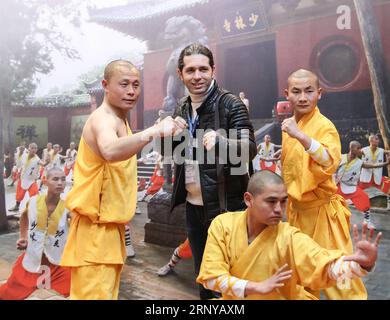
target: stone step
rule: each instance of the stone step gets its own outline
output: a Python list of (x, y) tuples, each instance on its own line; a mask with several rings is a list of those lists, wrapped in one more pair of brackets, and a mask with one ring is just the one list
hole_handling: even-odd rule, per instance
[(387, 209), (387, 195), (380, 190), (376, 188), (372, 188), (372, 187), (364, 190), (368, 195), (370, 199), (370, 203), (372, 208)]

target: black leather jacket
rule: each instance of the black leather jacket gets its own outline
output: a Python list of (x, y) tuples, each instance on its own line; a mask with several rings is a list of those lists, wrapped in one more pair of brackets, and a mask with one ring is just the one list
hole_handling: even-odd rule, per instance
[[(244, 128), (249, 132), (249, 161), (251, 162), (257, 153), (252, 123), (250, 122), (247, 108), (239, 98), (230, 93), (224, 94), (227, 91), (221, 90), (215, 82), (214, 87), (208, 95), (206, 99), (197, 110), (199, 117), (197, 129), (207, 129), (218, 130), (215, 127), (215, 118), (216, 102), (218, 97), (222, 96), (219, 103), (222, 116), (220, 116), (221, 122), (219, 126), (227, 131), (230, 129), (237, 129), (237, 135), (235, 141), (228, 136), (223, 145), (229, 147), (234, 143), (239, 151), (241, 144), (240, 137)], [(206, 223), (221, 213), (217, 183), (217, 168), (216, 164), (208, 164), (204, 162), (204, 164), (199, 164), (199, 168), (201, 188), (204, 207), (204, 222)], [(242, 197), (246, 191), (249, 178), (248, 173), (240, 175), (231, 175), (231, 168), (234, 167), (229, 160), (223, 167), (225, 179), (225, 199), (228, 211), (233, 211), (244, 210), (246, 207)], [(171, 209), (180, 204), (185, 202), (187, 193), (185, 186), (185, 169), (183, 164), (175, 165), (175, 178), (173, 190)], [(188, 115), (191, 109), (190, 100), (190, 96), (182, 100), (174, 113), (173, 117), (180, 116), (188, 121)], [(180, 142), (174, 143), (174, 150)], [(202, 141), (197, 141), (201, 146), (203, 149)], [(204, 148), (205, 157), (207, 156), (207, 152)]]

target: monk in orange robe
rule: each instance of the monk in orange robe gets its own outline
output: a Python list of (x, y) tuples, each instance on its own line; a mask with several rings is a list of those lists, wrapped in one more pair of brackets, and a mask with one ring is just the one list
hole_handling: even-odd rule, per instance
[(137, 199), (137, 163), (136, 154), (154, 138), (180, 134), (186, 126), (185, 119), (168, 117), (157, 124), (141, 132), (133, 135), (127, 121), (127, 113), (135, 107), (141, 90), (140, 72), (133, 64), (124, 60), (116, 60), (106, 66), (102, 83), (104, 90), (104, 100), (101, 106), (91, 114), (84, 126), (74, 170), (74, 185), (66, 200), (66, 206), (73, 214), (68, 239), (60, 265), (71, 267), (71, 280), (70, 299), (114, 300), (118, 298), (121, 269), (126, 259), (125, 240), (125, 226), (134, 216)]
[[(317, 105), (322, 95), (318, 77), (310, 71), (301, 69), (290, 75), (285, 93), (294, 110), (294, 117), (283, 120), (282, 127), (282, 173), (288, 192), (288, 205), (287, 214), (289, 223), (311, 237), (321, 246), (327, 249), (338, 249), (351, 254), (353, 250), (350, 233), (350, 212), (345, 201), (341, 196), (336, 194), (337, 188), (332, 177), (339, 165), (341, 158), (341, 147), (340, 140), (337, 130), (331, 121), (322, 115)], [(323, 291), (328, 299), (367, 299), (367, 292), (360, 278), (352, 281), (350, 286), (343, 288), (333, 287)], [(312, 293), (319, 297), (319, 292)]]

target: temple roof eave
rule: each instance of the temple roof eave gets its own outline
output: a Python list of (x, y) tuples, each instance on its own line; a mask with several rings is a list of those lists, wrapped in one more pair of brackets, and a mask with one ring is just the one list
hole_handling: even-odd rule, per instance
[[(149, 12), (145, 9), (143, 13), (144, 14), (126, 15), (126, 10), (129, 6), (116, 7), (112, 8), (95, 10), (90, 10), (90, 21), (104, 26), (142, 40), (147, 41), (155, 38), (157, 32), (161, 32), (161, 28), (165, 25), (166, 20), (175, 15), (191, 15), (196, 18), (200, 19), (210, 12), (210, 6), (215, 6), (222, 2), (232, 2), (232, 0), (194, 0), (194, 2), (189, 4), (179, 5), (176, 7), (168, 10), (164, 10)], [(144, 28), (146, 24), (149, 28)], [(121, 8), (125, 10), (120, 11)]]
[(165, 1), (165, 3), (148, 0), (143, 0), (145, 1), (132, 5), (126, 5), (102, 9), (95, 9), (91, 8), (90, 11), (91, 21), (99, 23), (115, 23), (122, 24), (133, 23), (135, 24), (142, 23), (148, 20), (158, 19), (175, 14), (188, 11), (198, 7), (217, 2), (222, 0), (192, 0), (188, 3), (181, 4), (171, 0)]

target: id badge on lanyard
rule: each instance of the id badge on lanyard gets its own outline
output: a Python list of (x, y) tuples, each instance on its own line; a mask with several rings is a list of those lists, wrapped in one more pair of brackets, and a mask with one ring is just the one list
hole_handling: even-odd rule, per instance
[(199, 120), (199, 115), (198, 115), (192, 120), (190, 115), (188, 115), (188, 120), (190, 135), (189, 143), (188, 148), (189, 148), (188, 153), (190, 157), (191, 160), (193, 160), (193, 150), (196, 146), (197, 139), (195, 138), (195, 134), (196, 128), (198, 124)]
[(190, 135), (189, 143), (187, 147), (188, 149), (188, 159), (185, 160), (185, 184), (189, 184), (196, 183), (196, 179), (197, 175), (196, 172), (197, 168), (196, 161), (193, 160), (193, 151), (196, 146), (197, 140), (198, 139), (194, 138), (197, 125), (199, 120), (199, 116), (197, 115), (193, 121), (189, 114), (188, 119), (188, 120)]

